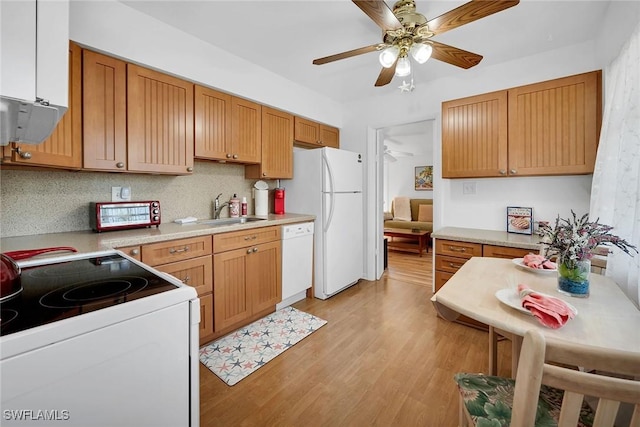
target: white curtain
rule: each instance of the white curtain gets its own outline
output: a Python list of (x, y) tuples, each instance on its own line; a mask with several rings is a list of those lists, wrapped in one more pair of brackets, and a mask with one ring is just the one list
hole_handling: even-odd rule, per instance
[[(592, 185), (590, 216), (592, 220), (599, 218), (600, 222), (614, 227), (612, 233), (626, 239), (640, 249), (640, 24), (635, 29), (630, 39), (624, 45), (619, 55), (605, 70), (605, 106), (601, 133)], [(606, 275), (613, 279), (636, 305), (640, 308), (640, 255), (634, 253), (633, 258), (614, 247), (613, 253), (608, 256)]]

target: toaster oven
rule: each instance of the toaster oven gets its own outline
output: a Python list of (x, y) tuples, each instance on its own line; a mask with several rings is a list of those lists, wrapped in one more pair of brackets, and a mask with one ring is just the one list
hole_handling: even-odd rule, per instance
[(97, 232), (148, 227), (160, 225), (161, 221), (160, 205), (159, 201), (137, 201), (135, 202), (92, 202), (90, 205), (90, 224), (92, 229)]

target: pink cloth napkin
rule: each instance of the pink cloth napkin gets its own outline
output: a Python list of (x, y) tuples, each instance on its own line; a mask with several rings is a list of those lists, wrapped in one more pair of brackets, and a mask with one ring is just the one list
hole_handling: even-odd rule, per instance
[(574, 312), (565, 302), (557, 298), (541, 294), (534, 291), (525, 285), (519, 283), (518, 288), (519, 295), (522, 301), (522, 306), (529, 311), (537, 318), (539, 322), (545, 326), (553, 329), (557, 329), (561, 327), (574, 317)]
[(523, 259), (523, 264), (531, 268), (542, 269), (548, 269), (553, 270), (557, 268), (556, 264), (548, 260), (544, 257), (540, 255), (534, 254), (527, 254)]

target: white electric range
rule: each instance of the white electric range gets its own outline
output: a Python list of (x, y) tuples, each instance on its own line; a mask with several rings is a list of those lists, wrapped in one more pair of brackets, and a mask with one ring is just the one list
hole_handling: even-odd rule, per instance
[(34, 426), (57, 425), (90, 427), (199, 426), (198, 327), (200, 319), (200, 309), (196, 291), (168, 274), (162, 273), (135, 260), (117, 250), (46, 258), (20, 262), (22, 291), (13, 297), (0, 302), (0, 397), (2, 426)]

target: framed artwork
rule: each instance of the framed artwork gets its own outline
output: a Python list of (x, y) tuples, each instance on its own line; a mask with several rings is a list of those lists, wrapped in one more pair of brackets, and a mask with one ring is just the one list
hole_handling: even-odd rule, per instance
[(531, 235), (533, 232), (533, 221), (532, 208), (528, 207), (507, 207), (507, 232), (512, 233), (527, 234)]
[(433, 166), (419, 166), (415, 168), (415, 190), (433, 190)]

